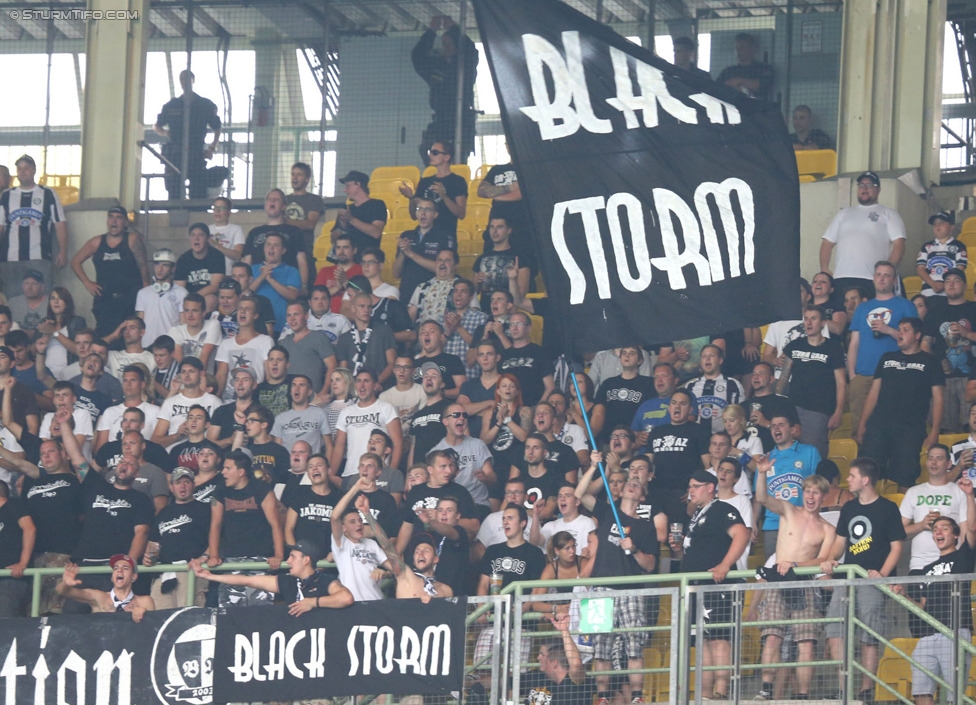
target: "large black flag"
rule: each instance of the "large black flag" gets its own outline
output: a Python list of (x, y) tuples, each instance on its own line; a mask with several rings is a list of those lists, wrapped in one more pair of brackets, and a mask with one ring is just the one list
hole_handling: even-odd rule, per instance
[(661, 343), (723, 332), (799, 316), (799, 199), (796, 163), (783, 117), (775, 105), (752, 99), (702, 77), (691, 76), (557, 0), (474, 0), (480, 33), (487, 52), (509, 145), (532, 218), (541, 268), (567, 351), (600, 350), (628, 343)]

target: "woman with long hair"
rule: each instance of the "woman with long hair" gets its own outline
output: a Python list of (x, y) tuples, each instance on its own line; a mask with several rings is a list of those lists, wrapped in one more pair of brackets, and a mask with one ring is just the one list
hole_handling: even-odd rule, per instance
[(482, 428), (481, 439), (489, 448), (492, 454), (494, 467), (499, 469), (497, 473), (497, 482), (492, 486), (489, 500), (493, 511), (498, 511), (503, 497), (504, 486), (509, 478), (508, 471), (512, 465), (523, 460), (525, 441), (531, 429), (532, 421), (532, 409), (523, 404), (520, 386), (518, 380), (514, 375), (507, 373), (500, 376), (496, 386), (494, 406), (481, 413)]
[[(548, 562), (541, 575), (539, 580), (574, 580), (586, 576), (581, 573), (581, 562), (576, 550), (577, 544), (575, 537), (569, 531), (559, 531), (554, 534), (550, 540), (547, 549)], [(546, 614), (567, 614), (570, 609), (570, 600), (561, 601), (541, 601), (532, 603), (532, 610)], [(573, 593), (573, 584), (558, 588), (534, 588), (531, 594)]]
[(38, 326), (36, 330), (51, 337), (47, 348), (46, 365), (56, 379), (60, 373), (76, 356), (76, 347), (73, 339), (77, 332), (87, 326), (84, 318), (75, 314), (75, 307), (72, 295), (65, 287), (56, 287), (50, 292), (46, 318)]

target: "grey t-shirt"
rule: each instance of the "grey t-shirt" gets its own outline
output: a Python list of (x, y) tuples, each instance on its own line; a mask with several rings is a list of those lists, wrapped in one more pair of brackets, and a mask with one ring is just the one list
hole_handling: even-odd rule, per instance
[[(381, 323), (371, 323), (367, 331), (369, 335), (367, 340), (365, 332), (361, 333), (354, 329), (343, 334), (339, 338), (336, 348), (338, 361), (347, 361), (351, 370), (356, 374), (364, 366), (371, 368), (378, 374), (387, 366), (386, 350), (397, 348), (392, 331), (388, 325)], [(362, 359), (359, 353), (362, 347)]]
[(486, 460), (492, 460), (492, 455), (484, 441), (466, 435), (459, 445), (449, 445), (446, 438), (434, 446), (431, 450), (453, 449), (458, 455), (458, 473), (454, 480), (470, 492), (474, 502), (481, 505), (488, 506), (489, 502), (488, 487), (475, 476), (475, 472), (483, 467)]
[(324, 451), (323, 435), (332, 433), (324, 409), (311, 404), (306, 410), (290, 409), (276, 416), (271, 433), (273, 437), (280, 438), (284, 448), (290, 452), (295, 442), (302, 440), (308, 442), (312, 449), (312, 453), (319, 453)]
[(289, 352), (289, 364), (288, 368), (290, 373), (307, 375), (311, 379), (313, 394), (321, 390), (325, 379), (325, 359), (336, 354), (328, 336), (322, 331), (310, 331), (299, 341), (295, 341), (294, 336), (290, 336), (279, 342)]
[[(151, 499), (157, 496), (169, 496), (168, 474), (159, 467), (150, 463), (144, 463), (140, 467), (132, 488), (146, 495)], [(105, 475), (105, 480), (114, 485), (115, 477), (115, 470), (108, 470)]]

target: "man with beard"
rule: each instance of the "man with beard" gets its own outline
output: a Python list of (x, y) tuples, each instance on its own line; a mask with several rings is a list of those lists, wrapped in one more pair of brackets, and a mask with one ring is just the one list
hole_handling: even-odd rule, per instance
[[(897, 211), (878, 203), (878, 197), (881, 189), (880, 178), (874, 171), (866, 171), (856, 178), (856, 189), (858, 205), (843, 209), (835, 217), (823, 236), (820, 251), (820, 269), (833, 275), (836, 290), (846, 291), (849, 286), (860, 286), (870, 299), (875, 295), (872, 274), (876, 262), (885, 260), (897, 267), (904, 253), (906, 242), (905, 224)], [(830, 258), (836, 247), (835, 270), (829, 268)]]
[(110, 483), (114, 482), (116, 474), (111, 470), (124, 461), (135, 463), (137, 470), (133, 488), (151, 498), (156, 512), (160, 511), (167, 505), (169, 498), (168, 479), (166, 473), (160, 466), (146, 461), (143, 455), (146, 442), (139, 432), (134, 430), (125, 432), (119, 444), (120, 455), (109, 459), (106, 466), (108, 470), (105, 475), (105, 479)]
[(339, 313), (343, 297), (347, 290), (350, 279), (354, 276), (363, 274), (361, 267), (356, 261), (358, 257), (358, 250), (350, 235), (339, 235), (334, 238), (332, 257), (336, 264), (321, 268), (315, 280), (315, 286), (325, 286), (328, 290), (330, 298), (330, 308), (333, 313)]
[[(125, 458), (116, 467), (114, 480), (111, 484), (91, 469), (73, 435), (69, 433), (62, 436), (63, 447), (82, 484), (85, 520), (78, 541), (72, 554), (72, 560), (81, 565), (107, 565), (112, 556), (123, 553), (132, 557), (133, 561), (141, 560), (148, 540), (149, 528), (155, 513), (151, 499), (133, 487), (139, 469), (135, 461)], [(94, 575), (83, 578), (83, 587), (105, 589), (105, 575)], [(65, 602), (63, 613), (79, 613), (88, 611), (87, 607), (76, 602)], [(65, 424), (68, 416), (65, 412)]]

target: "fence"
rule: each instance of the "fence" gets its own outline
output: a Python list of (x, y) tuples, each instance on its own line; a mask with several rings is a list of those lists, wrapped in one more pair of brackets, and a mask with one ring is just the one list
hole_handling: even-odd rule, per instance
[[(870, 580), (860, 568), (841, 566), (835, 579), (800, 583), (746, 583), (752, 572), (736, 571), (728, 577), (742, 581), (725, 584), (693, 584), (711, 579), (709, 573), (645, 576), (646, 587), (634, 588), (632, 578), (514, 583), (499, 596), (469, 597), (465, 654), (466, 682), (459, 701), (482, 704), (524, 701), (523, 676), (536, 664), (539, 641), (557, 634), (544, 618), (547, 605), (576, 600), (579, 621), (573, 633), (586, 632), (594, 612), (613, 613), (606, 601), (636, 596), (649, 603), (654, 616), (638, 627), (609, 629), (617, 638), (640, 633), (645, 643), (637, 669), (627, 664), (611, 673), (616, 678), (638, 675), (642, 699), (657, 702), (701, 702), (711, 676), (729, 670), (729, 701), (751, 700), (767, 682), (774, 684), (770, 699), (788, 699), (802, 691), (814, 697), (836, 697), (839, 690), (852, 703), (867, 689), (873, 701), (913, 703), (913, 687), (958, 703), (976, 704), (976, 675), (970, 671), (974, 647), (967, 617), (971, 612), (970, 575), (918, 576)], [(820, 645), (825, 641), (821, 628), (832, 624), (841, 638), (840, 646), (818, 655), (811, 649), (807, 655), (763, 648), (762, 632), (774, 627), (788, 644), (790, 631), (815, 630)], [(837, 591), (841, 609), (835, 612), (771, 614), (768, 596), (783, 596), (788, 589)], [(725, 622), (709, 621), (708, 630), (728, 628), (728, 663), (709, 663), (707, 653), (720, 638), (699, 640), (711, 596), (726, 592), (730, 609)], [(859, 608), (875, 591), (885, 596), (882, 620), (866, 619)], [(26, 570), (34, 582), (32, 614), (36, 617), (42, 577), (61, 574), (59, 568)], [(265, 563), (222, 564), (220, 571), (267, 568)], [(144, 574), (186, 569), (186, 565), (142, 567)], [(929, 591), (928, 612), (917, 604), (919, 588)], [(105, 567), (80, 568), (82, 574), (109, 572)], [(817, 568), (800, 568), (797, 573), (813, 577)], [(549, 593), (550, 588), (576, 589), (576, 593)], [(861, 642), (876, 641), (874, 656)], [(802, 668), (809, 669), (809, 680), (801, 678)], [(603, 675), (589, 664), (590, 675)], [(948, 626), (928, 613), (938, 613)]]

